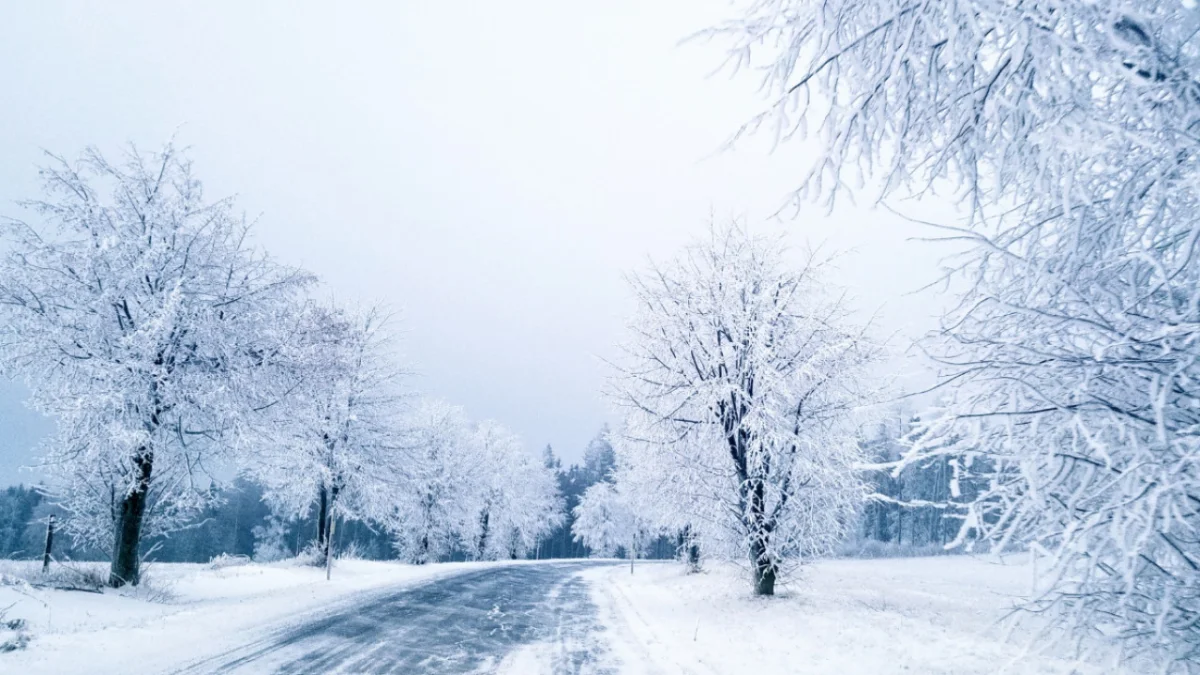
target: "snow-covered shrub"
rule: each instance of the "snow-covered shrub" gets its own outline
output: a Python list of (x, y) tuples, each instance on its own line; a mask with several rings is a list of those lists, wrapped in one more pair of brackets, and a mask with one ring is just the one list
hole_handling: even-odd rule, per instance
[(340, 560), (363, 560), (364, 558), (363, 552), (360, 549), (358, 542), (352, 541), (350, 544), (344, 547), (337, 552), (337, 558)]
[(314, 541), (305, 546), (291, 561), (295, 564), (303, 566), (322, 567), (326, 565), (326, 559), (323, 547), (318, 543)]
[(209, 569), (220, 569), (247, 565), (252, 562), (251, 558), (247, 555), (222, 553), (213, 557), (208, 564)]
[(273, 562), (285, 559), (291, 555), (291, 550), (286, 543), (287, 526), (283, 521), (273, 516), (269, 516), (265, 525), (255, 526), (252, 531), (254, 539), (253, 559), (258, 562)]

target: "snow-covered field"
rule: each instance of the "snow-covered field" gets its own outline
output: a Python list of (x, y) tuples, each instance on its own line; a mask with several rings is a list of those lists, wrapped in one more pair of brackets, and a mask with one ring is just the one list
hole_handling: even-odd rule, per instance
[[(252, 564), (218, 568), (200, 564), (159, 564), (148, 567), (149, 591), (91, 593), (0, 585), (0, 608), (11, 606), (7, 618), (25, 618), (33, 638), (26, 649), (0, 655), (0, 673), (42, 674), (85, 673), (92, 675), (128, 673), (131, 656), (136, 655), (140, 673), (161, 673), (250, 641), (285, 622), (295, 621), (361, 601), (373, 591), (411, 585), (497, 563), (450, 563), (415, 567), (398, 563), (349, 560), (339, 562), (330, 581), (326, 582), (324, 569), (286, 564), (270, 565)], [(0, 561), (0, 571), (13, 571), (15, 563)]]
[(887, 673), (948, 674), (1003, 673), (1117, 673), (1119, 669), (1082, 664), (1028, 651), (1020, 639), (1006, 640), (996, 624), (1030, 587), (1030, 567), (1016, 561), (951, 556), (932, 558), (822, 561), (808, 568), (802, 578), (773, 599), (754, 598), (737, 569), (720, 567), (688, 576), (678, 564), (643, 564), (631, 576), (628, 567), (595, 569), (585, 572), (607, 633), (605, 641), (622, 664), (621, 673), (713, 673), (877, 675)]
[[(689, 575), (676, 563), (639, 563), (631, 576), (627, 564), (582, 570), (573, 583), (557, 584), (544, 600), (531, 596), (539, 621), (553, 629), (510, 644), (508, 654), (489, 668), (512, 674), (556, 672), (573, 663), (587, 672), (769, 675), (775, 673), (835, 674), (1116, 673), (1119, 669), (1077, 662), (1026, 649), (1020, 639), (1006, 640), (997, 622), (1029, 591), (1031, 574), (1024, 561), (950, 556), (934, 558), (834, 560), (814, 564), (773, 599), (754, 598), (738, 569), (714, 565), (702, 574)], [(142, 673), (169, 672), (273, 635), (282, 627), (360, 607), (384, 606), (370, 600), (378, 594), (489, 566), (538, 563), (457, 563), (416, 566), (382, 562), (341, 561), (329, 583), (322, 569), (285, 564), (251, 564), (217, 568), (206, 565), (154, 565), (149, 569), (149, 590), (95, 593), (0, 586), (0, 607), (29, 622), (33, 639), (26, 649), (0, 655), (0, 673), (126, 673), (133, 654)], [(444, 607), (428, 630), (447, 630), (444, 621), (456, 616), (458, 632), (483, 630), (482, 609)], [(492, 613), (512, 611), (513, 595), (534, 593), (534, 586), (520, 589), (478, 581), (468, 584), (476, 595), (495, 585), (499, 590)], [(12, 563), (0, 563), (0, 572), (13, 573)], [(405, 630), (422, 629), (405, 621)]]

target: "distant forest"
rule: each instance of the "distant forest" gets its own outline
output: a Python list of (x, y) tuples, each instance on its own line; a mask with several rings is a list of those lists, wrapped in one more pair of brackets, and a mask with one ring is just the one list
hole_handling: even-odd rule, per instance
[[(250, 479), (239, 478), (220, 490), (220, 500), (188, 528), (146, 542), (143, 555), (150, 562), (207, 562), (220, 555), (271, 559), (299, 555), (314, 539), (318, 527), (315, 511), (289, 520), (280, 520), (263, 500), (264, 489)], [(955, 538), (960, 522), (933, 507), (911, 507), (875, 500), (863, 508), (858, 535), (847, 544), (846, 553), (872, 555), (881, 550), (934, 552)], [(572, 537), (573, 510), (588, 487), (611, 479), (615, 460), (605, 429), (590, 442), (580, 463), (565, 466), (549, 445), (542, 451), (542, 463), (555, 471), (566, 510), (566, 520), (527, 555), (531, 558), (586, 558), (591, 552)], [(33, 558), (42, 556), (48, 516), (61, 513), (37, 486), (17, 485), (0, 490), (0, 558)], [(872, 472), (867, 478), (875, 493), (900, 501), (945, 501), (949, 495), (951, 467), (944, 461), (907, 469), (897, 477), (886, 471)], [(344, 520), (335, 528), (334, 545), (337, 552), (367, 559), (391, 559), (396, 557), (389, 535), (384, 530), (356, 520)], [(862, 441), (876, 462), (897, 460), (903, 449), (898, 439), (911, 428), (911, 422), (896, 420), (873, 428)], [(88, 560), (107, 559), (111, 552), (77, 547), (68, 537), (56, 537), (53, 553), (56, 559)], [(644, 554), (651, 559), (675, 558), (677, 542), (660, 536)], [(466, 557), (461, 551), (453, 553), (448, 560), (462, 560)]]
[[(220, 499), (188, 528), (145, 542), (143, 557), (150, 562), (207, 562), (220, 555), (268, 558), (299, 555), (313, 540), (318, 527), (315, 511), (289, 520), (280, 520), (263, 500), (264, 488), (249, 479), (239, 478), (220, 490)], [(549, 445), (542, 452), (543, 464), (555, 470), (566, 509), (566, 520), (529, 553), (530, 558), (586, 558), (590, 551), (572, 538), (573, 509), (588, 486), (611, 477), (615, 457), (603, 431), (589, 444), (582, 462), (565, 467)], [(0, 558), (32, 558), (42, 556), (48, 516), (61, 513), (37, 486), (18, 486), (0, 490)], [(384, 530), (358, 520), (339, 521), (333, 538), (337, 552), (367, 559), (390, 559), (396, 557), (389, 535)], [(108, 559), (110, 552), (77, 547), (68, 537), (57, 537), (54, 546), (54, 558), (79, 560)], [(662, 538), (647, 552), (651, 558), (671, 558), (675, 553), (673, 544)], [(466, 557), (457, 551), (448, 559), (460, 560)]]

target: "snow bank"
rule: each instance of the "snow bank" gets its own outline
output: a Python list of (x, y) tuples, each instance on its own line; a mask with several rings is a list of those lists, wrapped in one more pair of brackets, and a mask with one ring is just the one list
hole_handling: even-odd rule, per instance
[(605, 625), (611, 652), (622, 661), (621, 673), (789, 673), (854, 675), (908, 672), (925, 674), (1062, 673), (1112, 673), (1121, 671), (1067, 661), (1023, 649), (1020, 641), (1005, 641), (997, 623), (1031, 587), (1028, 565), (959, 556), (876, 560), (830, 560), (807, 567), (803, 578), (774, 598), (754, 598), (749, 583), (736, 568), (723, 567), (688, 576), (678, 564), (643, 564), (631, 576), (627, 568), (599, 568), (584, 572)]
[(455, 563), (415, 566), (389, 562), (351, 560), (339, 561), (327, 583), (324, 569), (290, 564), (252, 564), (215, 568), (200, 564), (154, 564), (147, 567), (149, 589), (97, 593), (44, 589), (10, 585), (0, 586), (0, 607), (12, 606), (7, 617), (25, 619), (33, 639), (25, 650), (0, 654), (0, 672), (32, 675), (75, 672), (93, 674), (128, 673), (131, 659), (136, 659), (141, 674), (170, 671), (261, 637), (287, 623), (363, 601), (363, 595), (415, 584), (497, 563)]

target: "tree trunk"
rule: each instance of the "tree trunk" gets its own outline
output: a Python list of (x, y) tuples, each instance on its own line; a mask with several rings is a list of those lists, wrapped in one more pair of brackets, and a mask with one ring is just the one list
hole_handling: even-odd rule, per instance
[(489, 530), (490, 510), (484, 509), (480, 517), (481, 533), (478, 540), (477, 551), (477, 558), (480, 560), (486, 560), (486, 554), (487, 542), (489, 534)]
[(326, 547), (327, 535), (328, 499), (327, 490), (323, 482), (319, 485), (317, 528), (317, 544), (320, 550), (324, 551)]
[(750, 536), (750, 560), (754, 574), (754, 591), (756, 595), (769, 596), (773, 595), (777, 571), (777, 565), (768, 552), (771, 527), (766, 517), (765, 486), (761, 480), (754, 480), (749, 491), (747, 522)]
[(430, 543), (428, 533), (424, 533), (422, 537), (416, 562), (416, 564), (421, 565), (426, 564), (429, 560)]
[(153, 453), (145, 451), (134, 458), (135, 478), (134, 488), (123, 497), (120, 503), (116, 528), (113, 557), (110, 570), (109, 585), (117, 589), (126, 584), (137, 585), (140, 579), (139, 545), (144, 516), (147, 504), (149, 484), (153, 465)]
[(330, 577), (330, 571), (332, 566), (333, 550), (334, 512), (334, 505), (338, 492), (337, 486), (332, 486), (327, 504), (324, 498), (325, 490), (322, 488), (322, 510), (325, 515), (323, 532), (324, 538), (324, 557), (328, 580)]
[(751, 561), (754, 577), (754, 594), (762, 596), (773, 596), (777, 572), (776, 564), (767, 558), (765, 548), (761, 541), (753, 540), (750, 547)]
[(332, 510), (331, 508), (327, 531), (329, 535), (326, 540), (325, 564), (326, 570), (326, 577), (327, 581), (331, 579), (331, 572), (333, 560), (332, 540), (332, 536), (334, 529), (334, 521), (332, 517)]
[(678, 536), (678, 555), (683, 558), (684, 563), (688, 573), (695, 573), (700, 571), (700, 548), (696, 541), (690, 526), (686, 526), (680, 532)]

